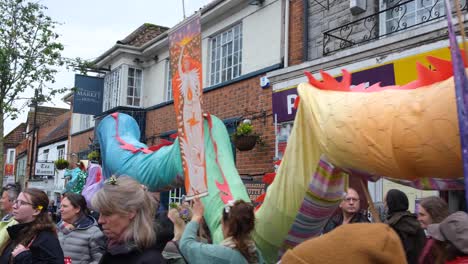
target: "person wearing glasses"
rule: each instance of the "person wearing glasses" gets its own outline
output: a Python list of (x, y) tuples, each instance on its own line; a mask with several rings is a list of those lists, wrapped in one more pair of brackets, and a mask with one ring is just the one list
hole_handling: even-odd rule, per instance
[(355, 223), (367, 223), (369, 222), (368, 218), (364, 214), (360, 212), (360, 199), (359, 195), (356, 190), (352, 188), (348, 188), (348, 190), (345, 195), (339, 206), (341, 212), (331, 217), (326, 224), (322, 231), (322, 234), (328, 233), (337, 227), (344, 224)]
[(9, 237), (7, 230), (8, 227), (17, 224), (16, 220), (14, 220), (12, 212), (13, 212), (13, 201), (17, 199), (18, 196), (21, 191), (21, 186), (17, 183), (15, 184), (7, 184), (3, 189), (2, 196), (0, 200), (0, 208), (5, 215), (0, 221), (0, 250), (2, 250), (8, 241)]
[(47, 208), (49, 200), (45, 192), (35, 188), (29, 188), (20, 193), (17, 198), (13, 203), (13, 217), (19, 223), (7, 228), (10, 239), (7, 244), (0, 257), (0, 263), (13, 263), (18, 264), (33, 263), (64, 264), (64, 256), (57, 236), (55, 224), (51, 220), (48, 214)]

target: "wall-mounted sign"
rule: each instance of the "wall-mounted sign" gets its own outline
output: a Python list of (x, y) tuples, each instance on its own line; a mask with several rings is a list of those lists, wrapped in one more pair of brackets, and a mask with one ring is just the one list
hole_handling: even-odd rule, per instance
[[(382, 86), (393, 85), (395, 84), (394, 66), (393, 64), (388, 64), (352, 73), (352, 85), (357, 85), (361, 83), (366, 83), (370, 86), (378, 82), (380, 82)], [(296, 112), (294, 108), (294, 103), (297, 97), (297, 87), (292, 87), (294, 88), (284, 90), (277, 92), (273, 93), (272, 98), (273, 109), (273, 113), (277, 115), (277, 121), (281, 123), (282, 122), (294, 120)], [(342, 76), (337, 76), (336, 79), (341, 81)]]
[(255, 201), (258, 197), (266, 192), (266, 184), (260, 181), (244, 181), (244, 184), (247, 190), (247, 192), (251, 200), (255, 205)]
[(14, 164), (5, 164), (4, 173), (6, 176), (13, 175), (14, 175)]
[(54, 176), (55, 174), (55, 166), (53, 162), (36, 162), (35, 169), (35, 175), (38, 176)]
[(95, 115), (102, 113), (103, 91), (104, 83), (104, 79), (97, 77), (80, 75), (76, 74), (75, 77), (75, 90), (73, 98), (73, 113), (78, 113), (82, 114)]

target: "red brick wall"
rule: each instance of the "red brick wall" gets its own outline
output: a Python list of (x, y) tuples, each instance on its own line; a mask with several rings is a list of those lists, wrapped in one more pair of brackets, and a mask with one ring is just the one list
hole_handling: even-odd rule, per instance
[[(68, 154), (77, 153), (81, 151), (88, 150), (89, 148), (89, 144), (91, 144), (89, 138), (93, 139), (94, 137), (94, 130), (91, 130), (77, 135), (71, 136), (71, 142), (70, 142)], [(74, 159), (70, 161), (74, 162)]]
[[(255, 116), (260, 115), (263, 109), (266, 113), (266, 118), (261, 117), (253, 120), (254, 130), (261, 135), (265, 143), (264, 147), (257, 145), (253, 150), (242, 152), (236, 150), (236, 165), (241, 175), (255, 175), (262, 174), (273, 171), (274, 143), (274, 127), (272, 115), (272, 94), (271, 89), (262, 89), (259, 84), (260, 75), (246, 80), (242, 81), (211, 91), (205, 93), (203, 98), (204, 102), (203, 107), (204, 111), (212, 114), (222, 119), (244, 116), (251, 119), (253, 114)], [(162, 133), (176, 129), (176, 123), (174, 105), (173, 104), (147, 112), (146, 135), (148, 139), (152, 136), (158, 136)], [(151, 145), (153, 140), (149, 139), (147, 143)], [(155, 139), (154, 144), (159, 142)]]
[[(71, 111), (69, 111), (57, 117), (53, 119), (52, 119), (45, 123), (40, 125), (38, 132), (38, 137), (37, 142), (41, 143), (48, 134), (55, 129), (67, 119), (71, 119)], [(63, 128), (63, 131), (59, 131), (61, 132), (56, 135), (59, 136), (68, 135), (69, 128), (68, 126)]]
[[(16, 156), (17, 156), (24, 153), (27, 155), (26, 173), (27, 177), (26, 175), (27, 178), (29, 174), (29, 169), (31, 162), (30, 158), (31, 154), (29, 150), (31, 149), (31, 144), (30, 140), (26, 138), (16, 147)], [(16, 165), (17, 167), (16, 159), (15, 160), (15, 175), (17, 170)]]
[[(14, 129), (6, 136), (4, 138), (4, 147), (3, 152), (4, 150), (3, 161), (3, 167), (5, 170), (5, 166), (4, 166), (7, 162), (8, 157), (7, 153), (8, 149), (14, 148), (16, 149), (18, 145), (20, 145), (23, 140), (25, 137), (26, 124), (22, 123)], [(6, 171), (3, 171), (4, 175), (6, 175)], [(15, 150), (15, 153), (18, 154), (17, 150)], [(16, 157), (14, 157), (15, 159), (13, 162), (15, 163)]]
[(303, 61), (303, 25), (304, 21), (303, 12), (304, 5), (303, 4), (303, 0), (291, 0), (290, 3), (289, 28), (289, 64), (290, 66), (302, 63)]

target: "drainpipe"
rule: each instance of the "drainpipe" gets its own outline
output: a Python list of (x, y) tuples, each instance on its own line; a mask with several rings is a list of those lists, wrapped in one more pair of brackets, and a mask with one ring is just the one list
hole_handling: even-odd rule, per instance
[(284, 17), (285, 21), (284, 26), (285, 24), (284, 35), (284, 50), (283, 55), (284, 53), (284, 58), (283, 67), (286, 68), (289, 66), (289, 28), (290, 8), (290, 0), (285, 0), (285, 10)]
[(308, 61), (308, 45), (309, 31), (308, 14), (309, 4), (309, 0), (303, 0), (303, 45), (303, 62)]

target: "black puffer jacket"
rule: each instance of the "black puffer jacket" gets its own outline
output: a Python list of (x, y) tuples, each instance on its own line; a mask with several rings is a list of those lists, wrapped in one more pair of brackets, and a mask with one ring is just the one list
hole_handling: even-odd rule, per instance
[(155, 247), (146, 249), (142, 251), (138, 250), (135, 246), (129, 245), (122, 245), (116, 246), (107, 249), (109, 250), (103, 255), (101, 259), (100, 264), (155, 264), (164, 264), (166, 263), (162, 256), (161, 251)]
[[(322, 231), (322, 234), (328, 233), (337, 227), (343, 224), (343, 214), (340, 209), (338, 214), (337, 213), (330, 218), (327, 222), (325, 226)], [(365, 214), (361, 212), (356, 212), (358, 213), (354, 214), (349, 223), (368, 223), (369, 221)]]

